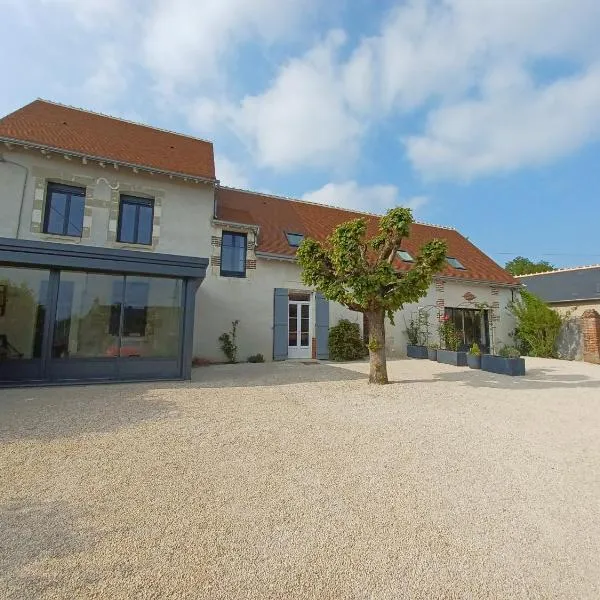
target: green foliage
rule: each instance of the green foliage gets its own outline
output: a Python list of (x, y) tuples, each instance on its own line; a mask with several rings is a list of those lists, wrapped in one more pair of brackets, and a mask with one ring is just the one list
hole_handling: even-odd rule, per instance
[(479, 356), (481, 355), (481, 351), (479, 346), (477, 343), (473, 343), (471, 347), (469, 349), (469, 354), (473, 355), (474, 356)]
[(435, 343), (429, 343), (428, 346), (429, 349), (435, 350), (439, 349), (439, 344), (434, 342)]
[(297, 258), (302, 270), (303, 282), (317, 289), (327, 298), (358, 312), (371, 312), (384, 311), (393, 324), (393, 314), (401, 309), (405, 303), (416, 302), (426, 294), (433, 277), (445, 265), (446, 243), (442, 240), (431, 240), (422, 247), (409, 271), (400, 271), (394, 265), (396, 253), (400, 248), (403, 238), (408, 236), (413, 219), (409, 208), (393, 208), (380, 219), (378, 233), (367, 240), (367, 219), (360, 218), (339, 225), (324, 244), (307, 237), (297, 250)]
[(568, 315), (562, 316), (548, 306), (543, 300), (528, 291), (521, 291), (520, 298), (509, 305), (509, 309), (516, 319), (516, 330), (515, 337), (522, 350), (526, 349), (531, 356), (546, 357), (557, 357), (556, 348), (557, 339), (563, 324)]
[(504, 345), (506, 346), (501, 347), (497, 355), (506, 358), (519, 358), (521, 355), (518, 348), (508, 345)]
[(446, 350), (458, 351), (460, 344), (460, 336), (455, 327), (453, 322), (450, 319), (448, 315), (443, 316), (438, 329), (441, 343)]
[(232, 323), (232, 328), (230, 332), (225, 332), (218, 338), (221, 343), (221, 349), (230, 363), (237, 363), (237, 355), (238, 347), (236, 343), (237, 337), (237, 327), (240, 321), (235, 319)]
[(419, 322), (415, 319), (411, 317), (410, 321), (407, 324), (405, 320), (406, 328), (405, 332), (408, 339), (408, 343), (411, 345), (420, 345), (421, 337)]
[(366, 355), (366, 348), (363, 340), (361, 336), (360, 329), (357, 323), (353, 323), (346, 319), (341, 319), (338, 324), (329, 329), (329, 351), (331, 359), (339, 361), (354, 360), (362, 358)]
[(264, 363), (265, 361), (264, 357), (261, 353), (257, 353), (257, 354), (249, 356), (247, 360), (250, 363)]
[(555, 270), (555, 267), (547, 261), (534, 262), (522, 256), (518, 256), (505, 264), (505, 269), (513, 275), (521, 275), (537, 273), (551, 271)]

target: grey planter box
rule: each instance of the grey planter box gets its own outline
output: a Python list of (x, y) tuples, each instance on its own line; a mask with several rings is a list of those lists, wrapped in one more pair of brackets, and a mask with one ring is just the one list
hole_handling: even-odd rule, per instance
[(416, 345), (412, 345), (408, 344), (407, 347), (407, 356), (411, 358), (422, 359), (428, 359), (428, 350), (426, 346)]
[(494, 373), (515, 376), (521, 376), (525, 375), (525, 360), (522, 358), (506, 358), (494, 355), (484, 354), (481, 361), (481, 366), (482, 370)]
[(481, 369), (481, 355), (477, 355), (469, 354), (467, 356), (467, 365), (472, 369)]
[(452, 365), (457, 366), (467, 366), (467, 353), (465, 352), (438, 349), (437, 354), (437, 361), (440, 363)]
[(437, 352), (438, 352), (437, 348), (428, 348), (428, 356), (429, 360), (433, 361), (437, 361)]

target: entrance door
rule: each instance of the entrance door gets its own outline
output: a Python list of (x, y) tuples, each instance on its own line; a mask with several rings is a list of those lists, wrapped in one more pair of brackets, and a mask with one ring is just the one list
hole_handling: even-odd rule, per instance
[(290, 300), (288, 306), (288, 358), (311, 358), (310, 337), (310, 301), (304, 301)]

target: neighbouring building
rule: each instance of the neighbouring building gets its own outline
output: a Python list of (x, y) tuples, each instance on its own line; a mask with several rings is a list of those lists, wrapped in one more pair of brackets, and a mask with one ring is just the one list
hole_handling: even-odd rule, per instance
[(537, 274), (523, 275), (516, 277), (526, 289), (539, 297), (560, 313), (569, 317), (564, 326), (558, 344), (559, 355), (563, 358), (588, 361), (596, 363), (600, 362), (600, 264), (562, 269)]
[[(327, 339), (329, 327), (345, 317), (364, 327), (362, 316), (328, 300), (302, 283), (294, 252), (305, 236), (324, 240), (336, 225), (361, 215), (374, 227), (378, 216), (221, 186), (215, 173), (213, 148), (210, 142), (38, 99), (0, 120), (0, 384), (18, 383), (189, 378), (193, 356), (213, 361), (224, 360), (217, 338), (238, 319), (239, 358), (261, 352), (267, 360), (328, 358)], [(476, 342), (488, 350), (509, 342), (514, 323), (506, 307), (520, 283), (454, 229), (416, 223), (398, 258), (397, 268), (409, 269), (419, 247), (430, 238), (445, 238), (450, 248), (446, 266), (419, 304), (404, 307), (387, 330), (388, 351), (397, 357), (406, 354), (406, 321), (420, 313), (429, 315), (430, 339), (436, 340), (438, 317), (447, 313), (460, 331), (464, 347)]]

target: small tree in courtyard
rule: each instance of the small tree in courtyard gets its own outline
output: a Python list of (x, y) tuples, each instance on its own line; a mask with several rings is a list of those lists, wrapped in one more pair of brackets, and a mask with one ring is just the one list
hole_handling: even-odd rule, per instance
[(297, 257), (302, 270), (302, 278), (305, 284), (315, 287), (327, 298), (366, 315), (369, 326), (370, 383), (388, 384), (385, 349), (385, 316), (394, 324), (394, 313), (402, 308), (405, 303), (413, 303), (425, 296), (434, 276), (444, 265), (446, 253), (446, 243), (441, 240), (433, 240), (422, 246), (409, 271), (397, 271), (394, 263), (403, 238), (408, 237), (413, 219), (409, 208), (392, 208), (380, 219), (377, 234), (367, 239), (367, 219), (361, 218), (344, 223), (337, 227), (324, 244), (308, 238), (303, 241), (297, 252)]

